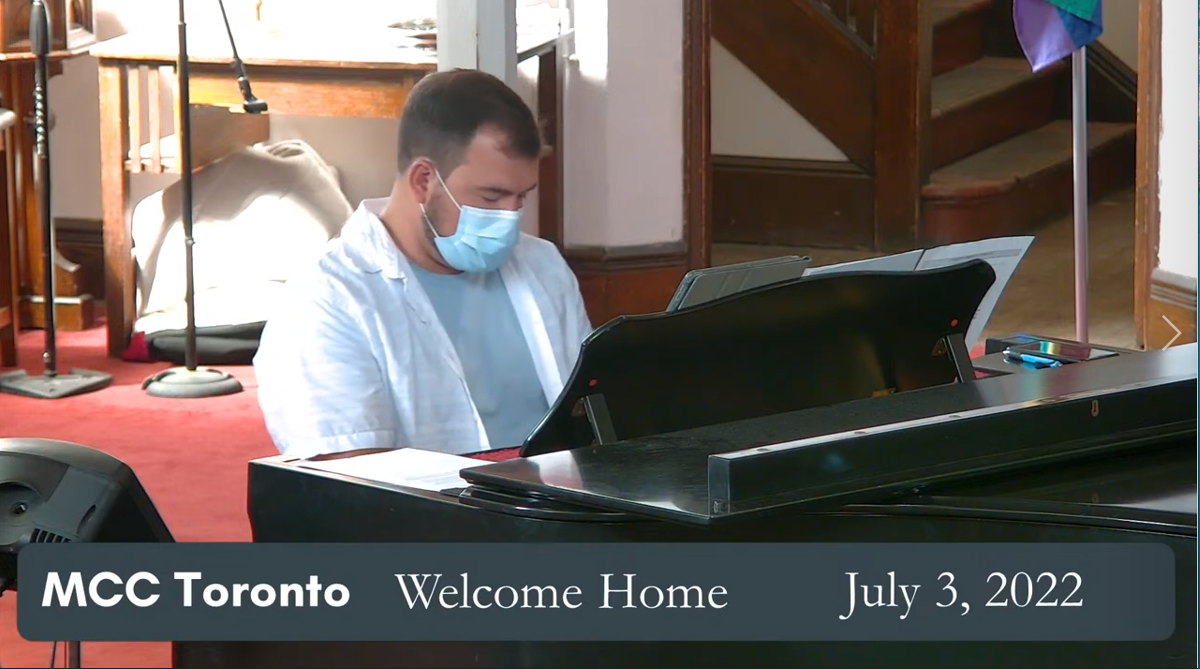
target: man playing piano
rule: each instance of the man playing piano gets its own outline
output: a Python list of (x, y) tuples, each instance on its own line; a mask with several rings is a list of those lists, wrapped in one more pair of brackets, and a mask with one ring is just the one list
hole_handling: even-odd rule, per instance
[(403, 110), (399, 134), (399, 173), (389, 198), (364, 201), (317, 263), (288, 282), (287, 298), (269, 318), (254, 363), (266, 426), (281, 454), (309, 457), (370, 449), (413, 447), (461, 454), (520, 445), (558, 396), (591, 329), (575, 277), (553, 244), (519, 231), (524, 200), (537, 186), (542, 143), (536, 120), (525, 102), (499, 79), (477, 70), (455, 70), (428, 75), (411, 91)]

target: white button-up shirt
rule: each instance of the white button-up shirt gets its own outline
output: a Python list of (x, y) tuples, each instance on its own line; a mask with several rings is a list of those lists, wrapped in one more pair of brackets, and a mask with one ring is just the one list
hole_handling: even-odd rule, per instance
[[(407, 260), (393, 242), (378, 217), (387, 200), (365, 200), (314, 268), (288, 281), (285, 299), (269, 316), (254, 363), (259, 388), (258, 395), (268, 431), (281, 453), (301, 457), (360, 449), (412, 447), (458, 454), (488, 450), (491, 446), (469, 392), (457, 353)], [(574, 368), (583, 341), (592, 331), (575, 276), (552, 243), (523, 234), (511, 257), (499, 270), (517, 315), (548, 404), (553, 405)]]

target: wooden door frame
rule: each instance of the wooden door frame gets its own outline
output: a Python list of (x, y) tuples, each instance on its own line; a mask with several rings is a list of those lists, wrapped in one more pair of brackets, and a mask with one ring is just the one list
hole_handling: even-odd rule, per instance
[(684, 239), (686, 243), (689, 269), (708, 267), (711, 263), (712, 164), (711, 137), (711, 30), (712, 0), (679, 0), (683, 5), (683, 107)]
[(1151, 302), (1151, 276), (1158, 263), (1160, 217), (1159, 198), (1159, 157), (1161, 122), (1161, 66), (1162, 0), (1139, 0), (1139, 44), (1136, 141), (1137, 145), (1134, 286), (1134, 306), (1137, 343), (1143, 349), (1149, 341), (1152, 315)]

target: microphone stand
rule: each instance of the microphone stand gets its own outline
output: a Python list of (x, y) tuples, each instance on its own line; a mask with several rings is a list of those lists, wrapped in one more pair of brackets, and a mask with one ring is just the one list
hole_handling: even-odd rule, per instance
[[(147, 378), (142, 387), (151, 396), (173, 398), (202, 398), (235, 394), (243, 390), (241, 383), (226, 372), (198, 366), (196, 347), (195, 295), (193, 257), (193, 226), (194, 220), (191, 117), (190, 112), (190, 77), (185, 10), (185, 0), (178, 0), (178, 34), (179, 52), (177, 64), (179, 118), (181, 215), (185, 246), (185, 295), (186, 311), (184, 367), (165, 370)], [(257, 114), (267, 111), (267, 104), (253, 96), (243, 62), (238, 53), (223, 0), (218, 0), (233, 54), (233, 65), (244, 101), (243, 108), (248, 113)]]
[(23, 369), (0, 375), (0, 392), (41, 399), (58, 399), (99, 390), (111, 384), (112, 376), (101, 372), (74, 369), (68, 374), (60, 374), (58, 370), (56, 332), (56, 264), (57, 250), (52, 213), (48, 93), (50, 48), (50, 32), (48, 11), (44, 0), (33, 0), (31, 4), (30, 29), (29, 33), (31, 50), (36, 57), (34, 94), (35, 112), (35, 144), (34, 177), (39, 197), (38, 210), (42, 232), (43, 292), (45, 349), (43, 355), (44, 373), (41, 377), (29, 376)]

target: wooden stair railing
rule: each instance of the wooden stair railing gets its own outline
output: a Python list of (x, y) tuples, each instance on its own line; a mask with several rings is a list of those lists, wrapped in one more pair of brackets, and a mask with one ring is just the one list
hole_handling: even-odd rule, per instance
[(875, 247), (880, 250), (906, 250), (921, 245), (922, 203), (922, 188), (929, 178), (932, 59), (932, 26), (927, 8), (928, 0), (883, 1), (877, 4), (877, 44), (874, 62), (875, 212)]
[(931, 95), (933, 31), (926, 0), (806, 0), (827, 12), (827, 19), (835, 23), (871, 60), (871, 120), (864, 134), (873, 140), (871, 163), (859, 162), (874, 178), (875, 247), (881, 249), (908, 249), (920, 242), (921, 208), (921, 189), (929, 179)]
[(932, 28), (925, 0), (713, 0), (713, 36), (834, 144), (873, 181), (875, 205), (874, 245), (879, 249), (912, 248), (920, 239), (921, 190), (928, 177)]
[(852, 34), (861, 39), (871, 52), (874, 52), (876, 41), (877, 9), (877, 0), (815, 0), (816, 4), (828, 11), (834, 18)]
[[(847, 163), (721, 156), (726, 178), (715, 182), (714, 241), (863, 247), (891, 251), (1021, 233), (1071, 211), (1070, 70), (1065, 60), (1034, 74), (1022, 53), (1012, 24), (1012, 0), (713, 0), (713, 37), (847, 157)], [(1099, 42), (1088, 49), (1089, 127), (1091, 154), (1090, 193), (1095, 199), (1133, 184), (1136, 73)], [(796, 218), (791, 203), (796, 192), (812, 194), (814, 207), (809, 217)], [(747, 193), (757, 196), (749, 213), (738, 200)]]
[(796, 111), (814, 125), (856, 165), (871, 174), (874, 164), (874, 74), (873, 55), (864, 42), (856, 37), (825, 8), (812, 0), (712, 0), (713, 36)]

